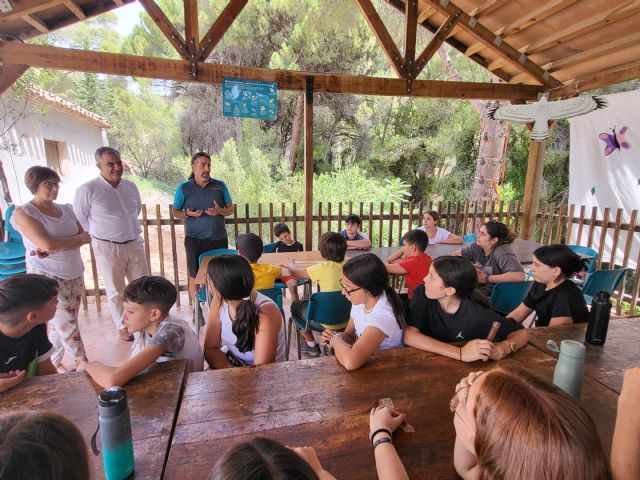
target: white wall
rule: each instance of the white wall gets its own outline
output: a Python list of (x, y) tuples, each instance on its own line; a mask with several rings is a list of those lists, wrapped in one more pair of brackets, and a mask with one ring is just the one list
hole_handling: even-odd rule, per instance
[[(65, 146), (60, 157), (60, 164), (63, 175), (58, 201), (62, 203), (71, 203), (76, 187), (99, 174), (94, 161), (94, 151), (104, 144), (103, 132), (102, 128), (84, 118), (49, 105), (43, 108), (41, 104), (35, 103), (35, 108), (29, 108), (30, 113), (27, 118), (19, 120), (9, 133), (8, 140), (13, 147), (8, 150), (0, 150), (0, 154), (3, 164), (13, 202), (18, 205), (29, 201), (33, 196), (24, 185), (24, 174), (29, 167), (36, 165), (47, 166), (44, 140), (63, 142)], [(2, 199), (2, 210), (7, 207)]]

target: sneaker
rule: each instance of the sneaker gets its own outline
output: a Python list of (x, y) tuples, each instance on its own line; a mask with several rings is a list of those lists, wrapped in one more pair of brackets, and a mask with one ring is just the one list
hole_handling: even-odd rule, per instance
[(320, 348), (318, 344), (316, 343), (313, 347), (309, 346), (307, 342), (303, 339), (300, 345), (301, 353), (305, 354), (312, 357), (316, 357), (320, 356)]

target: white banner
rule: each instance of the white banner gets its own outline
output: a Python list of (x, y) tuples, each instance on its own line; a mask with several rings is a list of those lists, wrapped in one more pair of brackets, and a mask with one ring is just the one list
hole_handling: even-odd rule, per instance
[[(602, 220), (605, 207), (611, 209), (609, 221), (614, 221), (617, 209), (623, 208), (622, 223), (629, 223), (632, 210), (640, 208), (640, 90), (604, 96), (608, 102), (608, 107), (570, 120), (569, 204), (583, 205), (587, 207), (585, 216), (589, 217), (593, 206), (598, 208), (597, 218)], [(628, 232), (620, 232), (615, 263), (621, 266)], [(603, 251), (603, 261), (607, 262), (611, 261), (611, 247), (613, 243), (613, 229), (605, 236), (605, 247)], [(635, 269), (640, 247), (640, 242), (633, 241), (628, 266)], [(601, 227), (596, 227), (592, 247), (599, 251)], [(569, 243), (574, 244), (578, 243), (576, 236), (578, 228), (574, 225)], [(579, 244), (587, 246), (587, 232), (584, 228)]]

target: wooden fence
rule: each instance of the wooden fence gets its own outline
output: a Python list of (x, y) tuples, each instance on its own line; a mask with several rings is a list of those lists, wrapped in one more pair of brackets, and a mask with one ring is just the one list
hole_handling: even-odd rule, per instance
[[(344, 218), (350, 214), (357, 214), (363, 219), (362, 229), (369, 234), (374, 247), (398, 245), (403, 233), (420, 225), (424, 213), (431, 210), (440, 212), (440, 226), (460, 236), (476, 231), (481, 222), (491, 219), (496, 219), (506, 224), (518, 235), (522, 218), (521, 202), (416, 203), (317, 203), (314, 207), (312, 248), (316, 248), (322, 233), (344, 229)], [(633, 210), (629, 223), (622, 223), (623, 210), (605, 208), (601, 217), (595, 207), (589, 211), (584, 206), (547, 204), (541, 206), (536, 219), (535, 241), (543, 244), (567, 243), (575, 231), (576, 244), (592, 247), (597, 241), (599, 245), (597, 268), (626, 268), (635, 261), (637, 268), (628, 271), (616, 302), (617, 314), (639, 310), (639, 280), (640, 258), (630, 258), (633, 245), (640, 243), (640, 226), (637, 222), (637, 210)], [(152, 274), (164, 276), (173, 281), (180, 291), (187, 290), (186, 258), (183, 245), (185, 220), (173, 218), (170, 205), (153, 205), (143, 205), (140, 219), (148, 262)], [(280, 221), (289, 225), (293, 237), (304, 243), (304, 211), (295, 204), (283, 204), (235, 205), (233, 215), (225, 218), (231, 246), (235, 237), (242, 233), (255, 232), (267, 243), (274, 241), (273, 226)], [(105, 291), (90, 248), (86, 245), (82, 250), (86, 265), (83, 303), (85, 310), (91, 304), (101, 311)], [(611, 253), (604, 259), (606, 233), (612, 234)], [(627, 232), (625, 241), (620, 240), (622, 232)]]

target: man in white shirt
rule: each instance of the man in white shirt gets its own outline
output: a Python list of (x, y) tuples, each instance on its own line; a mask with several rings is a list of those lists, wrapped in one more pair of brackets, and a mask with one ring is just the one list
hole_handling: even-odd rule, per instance
[(143, 242), (140, 237), (141, 229), (138, 217), (141, 210), (141, 200), (139, 192), (134, 183), (122, 178), (123, 167), (119, 151), (110, 147), (101, 147), (95, 152), (96, 164), (101, 173), (98, 177), (84, 184), (77, 189), (74, 201), (74, 211), (83, 228), (92, 236), (92, 246), (98, 267), (104, 279), (109, 309), (121, 339), (129, 341), (134, 340), (123, 321), (123, 306), (122, 295), (125, 285), (125, 277), (130, 282), (142, 276), (150, 275)]

